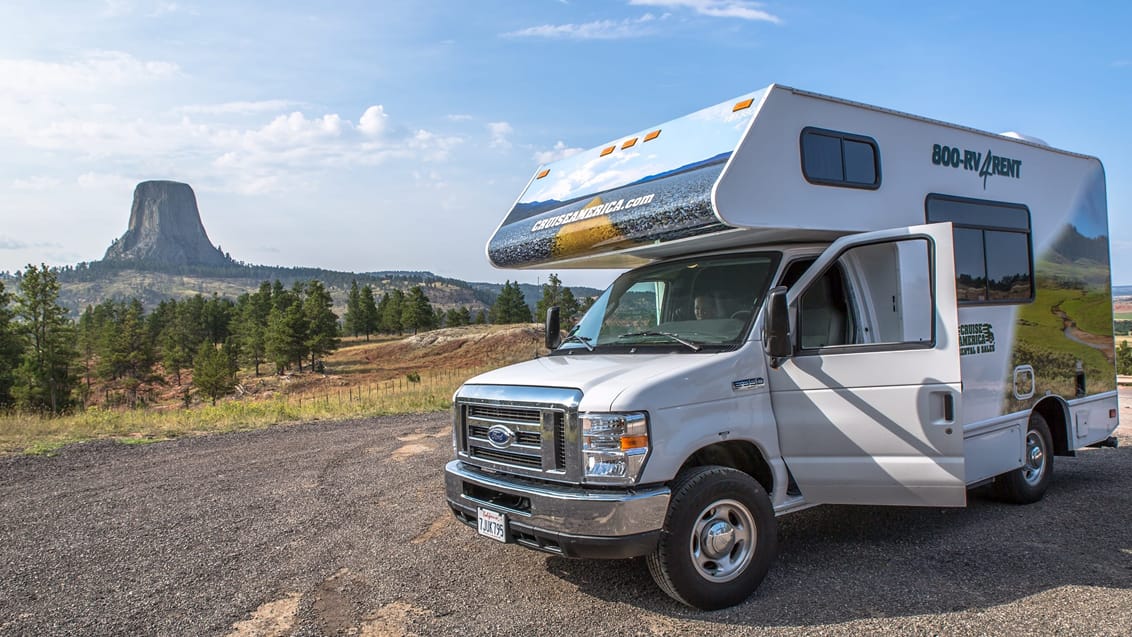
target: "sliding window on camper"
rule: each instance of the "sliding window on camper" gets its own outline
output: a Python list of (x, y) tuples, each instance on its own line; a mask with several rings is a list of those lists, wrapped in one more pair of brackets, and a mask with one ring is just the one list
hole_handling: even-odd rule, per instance
[(954, 241), (958, 299), (960, 304), (1028, 303), (1034, 299), (1032, 242), (1030, 213), (1027, 207), (1019, 204), (971, 199), (930, 193), (925, 201), (927, 223), (952, 222), (954, 227)]

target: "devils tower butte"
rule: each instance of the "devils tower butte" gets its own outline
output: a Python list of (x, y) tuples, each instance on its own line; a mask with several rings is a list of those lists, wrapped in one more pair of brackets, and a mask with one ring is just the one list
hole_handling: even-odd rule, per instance
[(146, 181), (138, 184), (135, 189), (128, 230), (108, 248), (103, 261), (138, 262), (153, 266), (229, 266), (233, 262), (211, 244), (201, 221), (194, 192), (188, 184), (171, 181)]

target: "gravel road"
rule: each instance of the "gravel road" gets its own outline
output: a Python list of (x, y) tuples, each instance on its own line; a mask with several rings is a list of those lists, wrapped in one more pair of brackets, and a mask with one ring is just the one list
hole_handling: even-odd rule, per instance
[[(70, 446), (54, 457), (0, 457), (0, 634), (231, 635), (407, 634), (580, 635), (758, 634), (763, 635), (1132, 635), (1132, 427), (1121, 428), (1121, 449), (1084, 450), (1077, 458), (1057, 458), (1054, 484), (1043, 501), (1031, 506), (1006, 506), (973, 492), (965, 509), (819, 507), (780, 519), (780, 556), (759, 591), (742, 606), (706, 614), (673, 603), (655, 588), (642, 561), (571, 561), (489, 542), (454, 521), (443, 501), (442, 466), (451, 453), (447, 413), (331, 423), (317, 423), (136, 446), (105, 442)], [(1132, 393), (1122, 394), (1124, 422), (1132, 423)]]

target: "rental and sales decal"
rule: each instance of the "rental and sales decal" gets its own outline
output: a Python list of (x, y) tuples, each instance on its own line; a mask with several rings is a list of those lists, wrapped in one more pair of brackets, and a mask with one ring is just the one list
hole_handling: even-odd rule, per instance
[(995, 336), (991, 324), (985, 323), (976, 323), (972, 324), (963, 324), (959, 326), (959, 334), (960, 356), (990, 353), (995, 352)]
[(983, 187), (986, 188), (987, 177), (998, 176), (1020, 179), (1021, 175), (1022, 160), (995, 155), (990, 148), (984, 153), (941, 144), (933, 144), (931, 162), (935, 165), (976, 172), (978, 176), (983, 178)]

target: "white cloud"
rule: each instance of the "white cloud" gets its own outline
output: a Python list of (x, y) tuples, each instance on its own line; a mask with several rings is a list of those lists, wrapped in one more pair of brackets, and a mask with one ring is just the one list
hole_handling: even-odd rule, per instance
[(560, 140), (555, 144), (551, 150), (535, 152), (533, 156), (536, 162), (541, 165), (551, 163), (571, 156), (583, 151), (585, 149), (579, 148), (567, 147), (565, 143)]
[(473, 116), (466, 114), (450, 114), (446, 116), (447, 120), (454, 122), (470, 121), (474, 119)]
[(215, 104), (190, 105), (177, 108), (174, 112), (194, 115), (234, 115), (253, 114), (267, 112), (277, 112), (295, 106), (295, 101), (278, 100), (246, 101), (238, 101)]
[(26, 179), (15, 179), (12, 183), (12, 187), (19, 190), (29, 190), (36, 191), (52, 189), (61, 185), (61, 180), (51, 177), (33, 176)]
[(507, 122), (492, 122), (487, 124), (487, 128), (490, 136), (490, 141), (489, 145), (493, 148), (510, 148), (511, 143), (508, 137), (513, 131), (513, 127)]
[(79, 186), (85, 189), (100, 189), (118, 191), (132, 191), (139, 180), (126, 177), (121, 175), (105, 173), (88, 172), (79, 176), (76, 181)]
[(374, 105), (367, 108), (363, 114), (359, 122), (359, 127), (362, 132), (368, 135), (373, 136), (379, 135), (386, 131), (388, 117), (382, 105)]
[(503, 34), (507, 37), (535, 37), (553, 39), (573, 39), (586, 40), (603, 39), (608, 40), (634, 38), (652, 35), (656, 31), (648, 24), (658, 19), (651, 14), (646, 14), (639, 18), (617, 21), (603, 20), (579, 24), (541, 25)]
[(22, 250), (34, 248), (57, 248), (61, 247), (58, 243), (50, 242), (39, 242), (31, 243), (5, 235), (0, 235), (0, 250)]
[(59, 62), (25, 59), (0, 59), (0, 95), (12, 95), (18, 98), (28, 98), (48, 95), (55, 96), (61, 93), (91, 91), (173, 77), (181, 73), (177, 64), (169, 62), (140, 60), (127, 53), (119, 51), (93, 51), (78, 59), (65, 62)]
[(309, 119), (303, 113), (296, 111), (286, 115), (278, 115), (269, 124), (258, 130), (249, 131), (243, 134), (244, 138), (258, 145), (278, 147), (292, 147), (342, 137), (345, 128), (351, 127), (350, 123), (345, 121), (338, 115), (333, 113)]
[(662, 7), (672, 9), (690, 9), (699, 14), (712, 17), (733, 18), (755, 21), (763, 21), (777, 24), (781, 24), (781, 19), (765, 10), (763, 4), (746, 0), (629, 0), (629, 5)]
[(0, 235), (0, 250), (22, 250), (31, 247), (28, 243), (19, 240), (5, 235)]
[[(444, 162), (464, 138), (399, 126), (380, 104), (369, 105), (354, 120), (334, 112), (312, 113), (304, 102), (287, 99), (219, 101), (175, 106), (160, 101), (169, 93), (160, 83), (182, 72), (175, 64), (141, 60), (123, 52), (96, 52), (64, 62), (22, 59), (0, 59), (0, 143), (9, 153), (39, 150), (66, 155), (88, 172), (74, 182), (74, 177), (8, 177), (13, 190), (44, 191), (54, 187), (107, 188), (132, 188), (138, 177), (169, 176), (210, 184), (213, 190), (244, 193), (293, 191), (312, 187), (344, 167), (369, 166), (394, 159), (419, 163)], [(489, 129), (492, 144), (507, 145), (510, 128), (506, 123), (495, 123)]]

